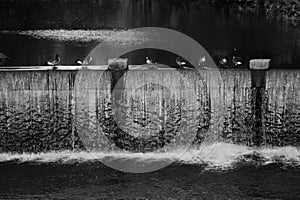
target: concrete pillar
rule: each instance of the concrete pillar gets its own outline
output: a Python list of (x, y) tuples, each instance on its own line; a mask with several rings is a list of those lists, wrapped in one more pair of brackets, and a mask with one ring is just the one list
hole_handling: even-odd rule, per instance
[(252, 104), (253, 120), (254, 126), (253, 145), (258, 146), (265, 144), (265, 129), (264, 124), (265, 106), (264, 102), (265, 96), (266, 71), (269, 67), (270, 61), (270, 59), (252, 59), (254, 60), (250, 60), (251, 80), (252, 100)]
[[(124, 75), (124, 74), (127, 69), (128, 71), (128, 59), (118, 58), (113, 58), (108, 60), (108, 69), (111, 73), (112, 80), (111, 85), (111, 90), (112, 92), (114, 88), (118, 82), (119, 81), (124, 81), (119, 79)], [(120, 83), (118, 84), (123, 84), (121, 83)]]

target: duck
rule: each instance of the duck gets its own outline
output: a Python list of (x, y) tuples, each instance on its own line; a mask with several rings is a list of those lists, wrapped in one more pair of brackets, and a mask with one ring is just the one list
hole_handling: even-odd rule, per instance
[(180, 57), (177, 57), (175, 61), (178, 66), (182, 68), (182, 67), (186, 67), (187, 66), (187, 62), (184, 58)]
[(199, 66), (203, 67), (205, 62), (206, 62), (206, 56), (203, 56), (199, 58), (198, 63)]
[(206, 61), (206, 56), (202, 56), (199, 60), (199, 63), (205, 63)]
[(158, 64), (158, 61), (156, 60), (151, 59), (148, 55), (146, 58), (146, 64), (150, 65), (153, 64)]
[(203, 69), (211, 69), (205, 65), (205, 64), (207, 60), (207, 59), (205, 55), (203, 56), (198, 59), (198, 66), (202, 68)]
[(53, 60), (49, 61), (47, 61), (47, 65), (52, 66), (53, 66), (53, 69), (57, 69), (57, 65), (61, 64), (60, 63), (60, 58), (58, 54), (56, 54), (55, 58)]
[(0, 52), (0, 65), (2, 65), (6, 63), (9, 59), (9, 57), (5, 55), (5, 54)]
[(238, 57), (236, 53), (237, 51), (236, 47), (235, 49), (234, 47), (234, 53), (232, 58), (232, 62), (236, 68), (237, 67), (243, 65), (243, 61), (242, 58)]
[(88, 57), (83, 60), (78, 60), (75, 62), (83, 67), (81, 68), (87, 68), (87, 64), (88, 66), (91, 62), (92, 61), (92, 57)]
[(219, 59), (219, 65), (224, 68), (228, 66), (228, 59), (225, 57), (223, 57)]

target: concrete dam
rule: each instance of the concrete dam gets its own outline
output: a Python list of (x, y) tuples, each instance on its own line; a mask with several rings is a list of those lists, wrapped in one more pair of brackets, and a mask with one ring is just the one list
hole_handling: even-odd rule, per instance
[(163, 149), (164, 151), (189, 144), (197, 146), (203, 142), (216, 141), (253, 146), (298, 146), (300, 141), (300, 70), (267, 70), (260, 79), (252, 71), (245, 69), (220, 69), (221, 81), (214, 81), (209, 70), (204, 70), (200, 73), (193, 69), (130, 70), (120, 72), (105, 70), (63, 70), (0, 70), (0, 152), (41, 152), (65, 150), (88, 150), (113, 151), (117, 148), (135, 152), (145, 152)]

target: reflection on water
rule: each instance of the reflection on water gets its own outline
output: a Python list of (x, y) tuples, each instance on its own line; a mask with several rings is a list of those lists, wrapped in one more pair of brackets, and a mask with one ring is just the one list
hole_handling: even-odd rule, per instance
[[(149, 26), (165, 27), (180, 31), (192, 37), (197, 41), (215, 58), (221, 55), (231, 56), (233, 47), (239, 48), (240, 56), (246, 60), (256, 57), (271, 57), (275, 67), (296, 67), (300, 64), (299, 56), (300, 50), (299, 45), (299, 29), (266, 17), (258, 11), (253, 13), (244, 14), (226, 7), (213, 7), (197, 1), (190, 0), (182, 2), (147, 0), (137, 0), (111, 1), (107, 0), (87, 1), (49, 1), (36, 2), (26, 1), (0, 1), (1, 30), (45, 30), (58, 29), (75, 30), (79, 29), (92, 30), (115, 29), (128, 29)], [(7, 65), (41, 65), (46, 60), (53, 57), (57, 52), (63, 56), (63, 64), (73, 64), (75, 60), (86, 56), (94, 44), (83, 44), (79, 41), (65, 42), (52, 42), (13, 35), (0, 35), (1, 50), (12, 59)]]

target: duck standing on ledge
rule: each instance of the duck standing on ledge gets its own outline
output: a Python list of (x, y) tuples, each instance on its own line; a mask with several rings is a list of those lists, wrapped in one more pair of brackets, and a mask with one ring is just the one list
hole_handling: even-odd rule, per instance
[(86, 69), (87, 68), (87, 64), (88, 65), (91, 63), (92, 59), (92, 57), (89, 57), (85, 58), (85, 59), (81, 61), (82, 60), (77, 60), (76, 63), (82, 66), (82, 68)]
[(228, 61), (226, 57), (222, 57), (221, 59), (220, 57), (219, 63), (220, 67), (225, 68), (229, 67), (228, 66)]
[(187, 62), (184, 58), (180, 57), (177, 57), (175, 61), (178, 66), (178, 67), (183, 68), (183, 67), (187, 67)]
[(198, 65), (202, 68), (207, 69), (207, 67), (205, 65), (206, 60), (206, 56), (205, 55), (201, 57), (200, 57), (198, 61)]
[(55, 58), (53, 60), (49, 61), (47, 61), (47, 65), (52, 66), (53, 66), (53, 69), (57, 69), (57, 65), (61, 64), (60, 63), (60, 58), (58, 54), (56, 54)]
[(5, 54), (0, 52), (0, 65), (2, 65), (6, 63), (9, 59), (9, 57), (5, 55)]
[(232, 51), (234, 51), (232, 59), (232, 63), (233, 63), (235, 67), (239, 67), (239, 66), (243, 65), (243, 61), (242, 58), (238, 57), (237, 54), (237, 50), (235, 47), (234, 50)]
[(146, 60), (146, 64), (150, 64), (148, 65), (154, 64), (158, 64), (158, 61), (157, 60), (153, 60), (149, 57), (147, 55)]
[(147, 55), (146, 60), (146, 64), (150, 66), (148, 67), (152, 69), (157, 69), (158, 68), (157, 63), (158, 65), (158, 61), (157, 60), (153, 60), (149, 57)]

